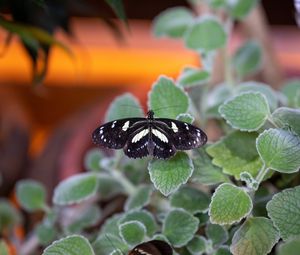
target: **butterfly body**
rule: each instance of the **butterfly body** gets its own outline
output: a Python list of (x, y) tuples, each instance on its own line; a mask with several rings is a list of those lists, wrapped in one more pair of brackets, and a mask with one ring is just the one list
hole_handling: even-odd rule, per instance
[(154, 112), (150, 110), (147, 115), (147, 118), (131, 118), (121, 119), (109, 122), (97, 128), (93, 133), (92, 137), (95, 144), (112, 149), (119, 149), (123, 148), (125, 154), (131, 158), (141, 158), (149, 155), (158, 158), (166, 159), (171, 157), (175, 154), (177, 150), (188, 150), (199, 147), (205, 144), (207, 140), (206, 134), (200, 129), (190, 124), (176, 120), (164, 118), (154, 118)]

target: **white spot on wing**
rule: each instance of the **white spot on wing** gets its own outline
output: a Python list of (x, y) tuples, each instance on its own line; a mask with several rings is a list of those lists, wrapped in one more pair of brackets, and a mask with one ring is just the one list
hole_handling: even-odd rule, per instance
[(122, 128), (123, 131), (126, 131), (129, 127), (130, 121), (126, 121)]
[(187, 130), (189, 130), (188, 124), (186, 123), (184, 123), (186, 127)]
[(101, 138), (102, 140), (104, 137), (104, 135), (102, 135)]
[(172, 124), (172, 129), (175, 133), (178, 132), (178, 128), (174, 122), (170, 122), (172, 123), (171, 126)]
[(114, 128), (115, 126), (116, 121), (115, 120), (112, 124), (111, 128)]
[(149, 130), (147, 129), (149, 128), (145, 129), (141, 131), (134, 136), (132, 140), (132, 143), (136, 143), (137, 142), (141, 139), (148, 134)]
[(103, 133), (103, 129), (102, 131), (101, 129), (99, 133), (102, 134)]
[(152, 129), (152, 133), (162, 141), (166, 143), (168, 142), (168, 139), (167, 138), (163, 133), (156, 129)]

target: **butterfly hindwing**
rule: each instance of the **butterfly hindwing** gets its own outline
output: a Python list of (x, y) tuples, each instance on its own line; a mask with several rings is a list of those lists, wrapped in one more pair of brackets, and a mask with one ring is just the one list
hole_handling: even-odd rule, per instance
[(192, 149), (197, 148), (203, 145), (207, 142), (207, 137), (205, 133), (199, 128), (195, 126), (188, 123), (176, 120), (159, 118), (155, 120), (155, 124), (169, 134), (170, 139), (171, 139), (174, 146), (177, 150), (188, 150)]
[(132, 131), (133, 133), (133, 127), (139, 123), (145, 121), (145, 119), (143, 118), (129, 118), (125, 119), (121, 119), (109, 122), (99, 127), (93, 132), (92, 137), (94, 143), (101, 146), (112, 149), (119, 149), (123, 148), (127, 140), (128, 136)]
[(146, 242), (138, 245), (132, 249), (133, 250), (129, 252), (129, 255), (172, 255), (172, 250), (171, 246), (167, 243), (163, 241), (157, 240), (151, 240), (153, 241)]

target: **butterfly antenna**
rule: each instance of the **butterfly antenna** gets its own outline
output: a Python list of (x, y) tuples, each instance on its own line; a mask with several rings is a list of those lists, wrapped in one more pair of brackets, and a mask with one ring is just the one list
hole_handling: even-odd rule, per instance
[(125, 255), (122, 250), (116, 247), (111, 240), (107, 234), (105, 234), (105, 236), (111, 245), (115, 250), (117, 250), (121, 251), (122, 255)]

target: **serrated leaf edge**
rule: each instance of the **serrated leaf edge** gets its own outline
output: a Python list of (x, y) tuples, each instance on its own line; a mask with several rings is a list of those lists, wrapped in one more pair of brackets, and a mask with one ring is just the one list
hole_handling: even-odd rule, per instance
[[(162, 226), (162, 233), (164, 236), (165, 224), (166, 220), (169, 216), (169, 215), (175, 211), (179, 211), (185, 213), (187, 215), (191, 216), (191, 218), (195, 219), (197, 222), (197, 226), (195, 230), (195, 233), (193, 234), (191, 239), (185, 242), (183, 242), (179, 244), (174, 245), (172, 244), (174, 247), (181, 247), (185, 245), (190, 241), (191, 241), (194, 236), (194, 235), (197, 231), (199, 223), (199, 219), (195, 217), (193, 216), (195, 215), (193, 215), (187, 211), (181, 208), (177, 208), (172, 210), (171, 210), (166, 214), (165, 219)], [(169, 241), (168, 239), (169, 243), (171, 243), (170, 240)], [(168, 240), (167, 236), (166, 237)]]
[(69, 239), (74, 237), (78, 237), (82, 239), (87, 243), (90, 248), (91, 252), (92, 250), (92, 255), (95, 255), (94, 251), (90, 243), (87, 238), (81, 235), (74, 234), (76, 235), (72, 235), (65, 237), (64, 237), (60, 239), (55, 241), (51, 244), (45, 248), (42, 254), (43, 255), (45, 255), (45, 251), (46, 253), (48, 249), (52, 247), (58, 243), (62, 242), (61, 241)]
[[(251, 212), (253, 208), (253, 203), (248, 193), (242, 188), (234, 185), (230, 183), (222, 183), (216, 188), (214, 193), (213, 194), (211, 198), (211, 201), (209, 205), (208, 213), (210, 220), (211, 223), (221, 225), (232, 225), (234, 223), (240, 222), (243, 218), (247, 217)], [(216, 194), (219, 189), (223, 186), (225, 186), (225, 185), (234, 187), (239, 189), (243, 191), (248, 197), (250, 202), (250, 206), (248, 211), (245, 215), (241, 217), (236, 220), (231, 221), (229, 222), (223, 223), (217, 222), (213, 220), (212, 221), (211, 214), (211, 205)]]
[[(270, 111), (270, 107), (268, 101), (266, 97), (263, 93), (259, 92), (242, 92), (235, 96), (226, 100), (223, 104), (219, 106), (218, 111), (219, 113), (226, 122), (227, 123), (232, 127), (237, 130), (251, 132), (259, 130), (265, 123), (268, 118), (271, 114)], [(231, 123), (230, 121), (226, 119), (225, 114), (222, 113), (222, 111), (223, 107), (232, 101), (234, 101), (236, 98), (246, 94), (258, 94), (263, 97), (266, 103), (268, 110), (268, 114), (265, 116), (264, 121), (264, 122), (254, 129), (248, 129), (240, 128)]]

